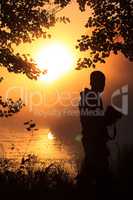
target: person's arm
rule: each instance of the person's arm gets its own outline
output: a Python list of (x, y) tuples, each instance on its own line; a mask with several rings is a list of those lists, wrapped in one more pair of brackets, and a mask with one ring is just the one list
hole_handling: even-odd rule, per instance
[(108, 106), (106, 111), (105, 114), (105, 122), (106, 126), (113, 126), (111, 125), (116, 124), (117, 121), (121, 119), (123, 115), (122, 114), (121, 112), (117, 111), (114, 107), (110, 106)]

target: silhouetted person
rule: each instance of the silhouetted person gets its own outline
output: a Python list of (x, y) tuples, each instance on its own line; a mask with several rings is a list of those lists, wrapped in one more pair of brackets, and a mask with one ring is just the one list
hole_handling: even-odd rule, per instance
[(85, 156), (84, 162), (80, 173), (81, 179), (88, 182), (88, 181), (92, 182), (104, 180), (108, 177), (110, 173), (109, 168), (109, 163), (108, 158), (110, 154), (107, 145), (108, 140), (112, 138), (108, 134), (107, 126), (112, 124), (116, 122), (117, 119), (121, 117), (121, 114), (117, 111), (111, 106), (108, 107), (106, 112), (104, 112), (103, 104), (101, 96), (101, 94), (104, 90), (105, 84), (105, 77), (103, 73), (99, 71), (95, 71), (91, 73), (90, 80), (90, 84), (91, 88), (90, 89), (86, 88), (80, 93), (80, 97), (81, 97), (79, 106), (80, 112), (80, 118), (82, 129), (82, 140)]

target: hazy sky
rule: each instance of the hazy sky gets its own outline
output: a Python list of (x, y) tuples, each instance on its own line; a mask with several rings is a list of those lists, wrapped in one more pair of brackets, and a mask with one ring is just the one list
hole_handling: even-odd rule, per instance
[[(15, 98), (23, 97), (28, 105), (19, 113), (8, 119), (0, 119), (0, 138), (5, 137), (5, 134), (10, 132), (10, 138), (12, 138), (12, 131), (22, 135), (24, 131), (23, 121), (32, 119), (37, 122), (38, 127), (42, 130), (48, 128), (57, 136), (67, 143), (68, 141), (73, 143), (76, 135), (80, 133), (80, 126), (78, 112), (78, 104), (79, 94), (82, 89), (89, 86), (88, 77), (92, 69), (77, 71), (74, 69), (75, 65), (66, 73), (61, 76), (56, 80), (50, 83), (42, 81), (32, 81), (23, 75), (18, 75), (11, 73), (9, 74), (5, 69), (1, 69), (1, 73), (6, 79), (1, 83), (0, 92), (2, 96), (9, 92), (9, 96)], [(81, 54), (75, 49), (76, 41), (80, 38), (81, 34), (88, 33), (84, 27), (87, 17), (92, 12), (88, 11), (81, 13), (78, 8), (77, 4), (73, 1), (73, 3), (62, 11), (59, 15), (64, 15), (69, 17), (72, 23), (68, 24), (58, 24), (48, 31), (52, 34), (52, 39), (49, 40), (39, 39), (30, 44), (19, 45), (15, 50), (21, 53), (30, 53), (34, 60), (40, 49), (41, 49), (50, 43), (55, 42), (60, 43), (67, 47), (76, 61)], [(128, 62), (123, 56), (112, 56), (108, 60), (106, 64), (98, 68), (106, 74), (106, 84), (104, 100), (109, 103), (111, 94), (117, 89), (127, 84), (129, 85), (129, 96), (132, 101), (132, 84), (133, 64)], [(119, 124), (119, 132), (121, 136), (122, 143), (133, 142), (131, 127), (132, 111), (132, 104), (129, 104), (129, 115), (123, 118)], [(70, 116), (71, 111), (77, 115), (75, 116)]]

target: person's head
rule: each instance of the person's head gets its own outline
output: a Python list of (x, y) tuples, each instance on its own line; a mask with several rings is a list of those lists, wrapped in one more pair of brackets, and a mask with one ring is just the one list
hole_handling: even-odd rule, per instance
[(96, 92), (101, 92), (99, 93), (103, 92), (105, 85), (105, 75), (100, 71), (95, 71), (91, 73), (90, 78), (90, 83), (92, 90)]

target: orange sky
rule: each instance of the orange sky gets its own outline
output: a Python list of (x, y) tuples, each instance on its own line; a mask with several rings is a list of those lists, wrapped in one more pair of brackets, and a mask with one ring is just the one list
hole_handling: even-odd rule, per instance
[[(49, 128), (58, 135), (65, 137), (66, 141), (68, 137), (68, 132), (71, 139), (74, 135), (80, 132), (80, 126), (78, 117), (68, 118), (68, 115), (61, 118), (54, 115), (52, 116), (45, 116), (46, 111), (49, 114), (52, 110), (56, 109), (58, 111), (65, 107), (61, 105), (63, 104), (67, 108), (71, 107), (71, 98), (77, 102), (78, 102), (79, 94), (83, 88), (88, 86), (88, 81), (89, 73), (93, 70), (91, 69), (79, 71), (76, 71), (73, 66), (71, 70), (62, 76), (58, 79), (54, 81), (49, 84), (45, 82), (41, 81), (33, 81), (29, 79), (23, 75), (17, 75), (12, 73), (8, 73), (4, 68), (0, 70), (5, 79), (1, 84), (0, 93), (2, 96), (9, 92), (10, 97), (19, 98), (21, 92), (26, 101), (27, 105), (20, 113), (9, 119), (0, 119), (0, 127), (1, 131), (0, 138), (1, 138), (4, 132), (10, 132), (11, 130), (15, 130), (18, 132), (24, 132), (23, 121), (32, 119), (35, 120), (41, 129)], [(92, 13), (89, 10), (85, 12), (81, 13), (78, 8), (77, 4), (73, 1), (74, 2), (58, 14), (63, 15), (70, 17), (71, 23), (69, 24), (58, 24), (54, 27), (49, 30), (52, 35), (52, 39), (49, 40), (39, 39), (30, 44), (25, 44), (21, 45), (16, 48), (16, 52), (25, 53), (30, 53), (34, 60), (36, 55), (44, 45), (55, 41), (63, 44), (68, 47), (74, 56), (75, 62), (81, 54), (75, 49), (76, 41), (80, 38), (81, 34), (87, 33), (87, 30), (83, 27), (87, 19), (88, 14)], [(127, 79), (129, 78), (129, 73), (123, 73), (126, 66), (132, 66), (121, 56), (112, 56), (108, 60), (105, 66), (100, 66), (100, 70), (104, 71), (107, 77), (107, 84), (105, 94), (109, 94), (113, 88), (119, 87), (119, 85), (127, 83)], [(38, 93), (41, 94), (42, 99), (40, 104), (37, 105), (39, 100), (40, 102), (40, 97), (38, 97)], [(74, 106), (74, 110), (78, 110), (78, 105)], [(61, 99), (61, 101), (57, 98), (57, 92)], [(57, 100), (57, 104), (55, 103), (55, 99)], [(65, 95), (68, 98), (64, 98)], [(46, 97), (47, 99), (47, 105), (46, 102)]]

